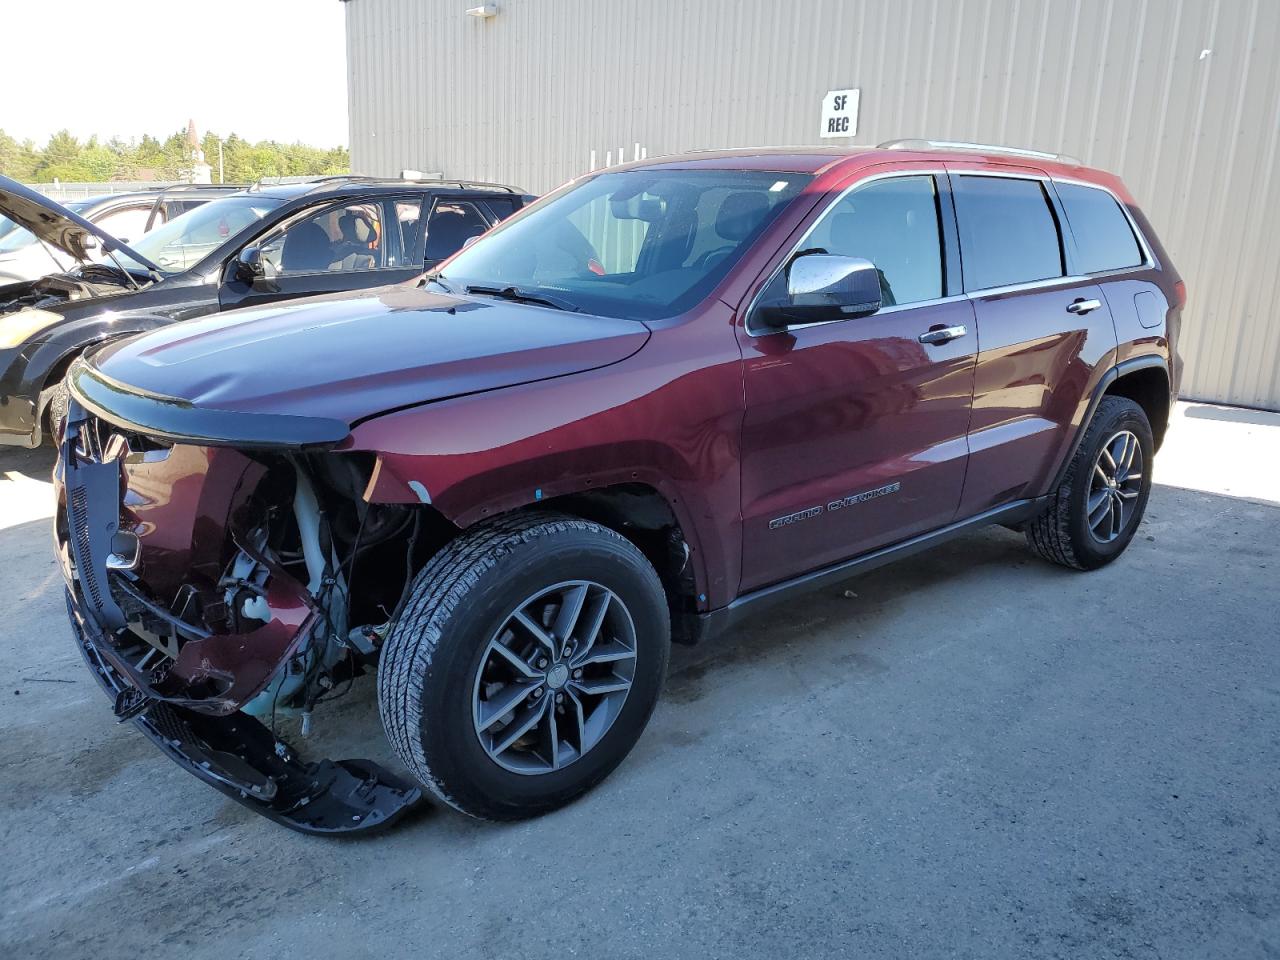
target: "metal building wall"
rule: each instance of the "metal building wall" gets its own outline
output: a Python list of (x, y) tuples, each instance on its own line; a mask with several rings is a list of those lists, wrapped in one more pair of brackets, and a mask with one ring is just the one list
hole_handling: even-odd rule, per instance
[(347, 15), (352, 163), (357, 172), (392, 175), (406, 168), (515, 183), (540, 193), (588, 169), (593, 149), (599, 164), (640, 142), (650, 155), (717, 146), (818, 143), (820, 102), (826, 90), (858, 86), (862, 98), (857, 137), (831, 143), (867, 144), (910, 135), (1057, 149), (1121, 174), (1143, 206), (1187, 282), (1191, 302), (1182, 348), (1187, 363), (1184, 396), (1280, 410), (1280, 246), (1270, 233), (1280, 220), (1277, 144), (1280, 139), (1280, 0), (624, 0), (498, 0), (499, 15), (487, 21), (464, 15), (478, 0), (350, 0)]

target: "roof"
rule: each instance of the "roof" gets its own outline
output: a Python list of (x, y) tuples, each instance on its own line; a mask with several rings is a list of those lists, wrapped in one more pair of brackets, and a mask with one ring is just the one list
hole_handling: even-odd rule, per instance
[(1068, 177), (1106, 185), (1123, 196), (1128, 196), (1118, 178), (1106, 171), (1083, 166), (1073, 157), (1025, 148), (946, 141), (913, 139), (889, 141), (873, 147), (776, 146), (693, 151), (631, 162), (610, 169), (652, 168), (683, 169), (744, 169), (820, 175), (839, 168), (845, 171), (883, 163), (925, 161), (965, 164), (1019, 165), (1037, 168), (1055, 177)]

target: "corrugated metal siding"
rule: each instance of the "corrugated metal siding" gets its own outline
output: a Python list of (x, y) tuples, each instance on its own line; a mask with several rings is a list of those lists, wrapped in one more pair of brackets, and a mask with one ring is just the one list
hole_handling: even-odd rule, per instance
[(916, 135), (1056, 149), (1121, 174), (1141, 203), (1188, 284), (1190, 302), (1182, 348), (1188, 366), (1182, 392), (1193, 398), (1280, 409), (1280, 320), (1273, 317), (1280, 288), (1280, 258), (1271, 232), (1280, 219), (1277, 144), (1280, 139), (1280, 2), (1271, 0), (726, 0), (499, 0), (500, 14), (487, 22), (463, 14), (476, 0), (352, 0), (347, 6), (352, 160), (359, 172), (392, 175), (405, 168), (510, 182), (541, 192), (587, 170), (593, 149), (599, 164), (640, 142), (651, 155), (716, 146), (817, 143), (821, 97), (829, 88), (858, 87), (863, 91), (859, 129), (852, 145)]

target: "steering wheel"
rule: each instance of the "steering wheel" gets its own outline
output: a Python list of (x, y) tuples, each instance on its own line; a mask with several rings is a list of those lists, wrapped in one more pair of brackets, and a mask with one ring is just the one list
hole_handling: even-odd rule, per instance
[(698, 257), (691, 266), (695, 268), (700, 268), (709, 266), (711, 262), (718, 258), (722, 258), (731, 254), (737, 248), (733, 245), (725, 245), (708, 251)]

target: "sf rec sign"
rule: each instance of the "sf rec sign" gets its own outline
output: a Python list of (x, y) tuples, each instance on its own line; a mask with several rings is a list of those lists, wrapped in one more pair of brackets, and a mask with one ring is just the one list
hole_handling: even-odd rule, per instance
[(822, 124), (820, 136), (826, 138), (851, 137), (856, 136), (860, 95), (860, 89), (829, 90), (822, 102)]

